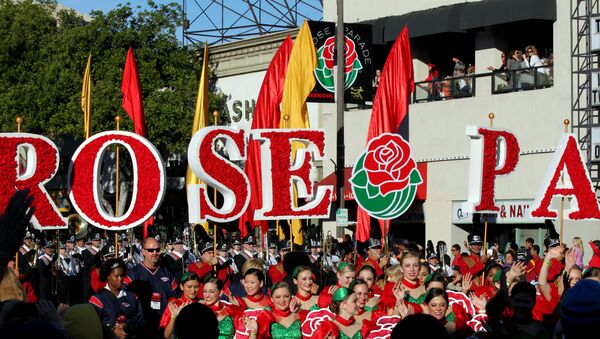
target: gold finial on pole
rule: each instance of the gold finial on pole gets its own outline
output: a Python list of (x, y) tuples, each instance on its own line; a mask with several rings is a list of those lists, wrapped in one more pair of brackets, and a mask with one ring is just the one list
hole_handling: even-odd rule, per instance
[(21, 131), (21, 125), (23, 121), (23, 118), (21, 116), (17, 116), (16, 119), (17, 128), (17, 132), (20, 133)]
[(568, 127), (570, 123), (570, 120), (568, 119), (564, 119), (563, 123), (564, 125), (564, 132), (567, 133), (568, 131)]
[(490, 127), (493, 127), (493, 121), (495, 117), (495, 114), (492, 112), (491, 111), (488, 115), (489, 120), (490, 124)]

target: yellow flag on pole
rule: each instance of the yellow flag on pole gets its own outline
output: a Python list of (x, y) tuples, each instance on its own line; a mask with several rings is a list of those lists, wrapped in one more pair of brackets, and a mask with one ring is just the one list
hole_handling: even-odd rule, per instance
[(84, 135), (85, 139), (89, 138), (91, 134), (91, 52), (88, 57), (87, 65), (84, 74), (82, 87), (81, 102), (81, 108), (84, 114)]
[[(207, 126), (208, 122), (208, 105), (209, 101), (208, 96), (208, 43), (204, 44), (203, 62), (195, 111), (191, 134), (192, 136), (200, 129)], [(186, 175), (186, 187), (189, 185), (202, 183), (193, 172), (188, 164)], [(207, 222), (201, 224), (205, 229), (208, 234), (209, 231)]]
[[(305, 21), (299, 31), (292, 49), (287, 69), (282, 100), (282, 118), (280, 124), (281, 128), (310, 128), (310, 124), (307, 110), (306, 99), (315, 86), (316, 82), (314, 75), (314, 70), (317, 65), (317, 61), (316, 52), (309, 27), (307, 21)], [(294, 243), (302, 245), (303, 239), (300, 220), (295, 219), (291, 221), (290, 230)], [(295, 161), (296, 149), (303, 147), (301, 143), (295, 142), (292, 145), (292, 161)], [(297, 191), (294, 185), (294, 196), (293, 201), (296, 208), (297, 206)]]

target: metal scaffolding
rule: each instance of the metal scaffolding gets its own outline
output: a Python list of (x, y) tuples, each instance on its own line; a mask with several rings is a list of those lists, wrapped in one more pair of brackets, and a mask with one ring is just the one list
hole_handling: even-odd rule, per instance
[(191, 0), (182, 0), (182, 5), (186, 19), (183, 26), (183, 32), (184, 44), (191, 43), (203, 43), (207, 41), (211, 44), (218, 44), (252, 37), (298, 27), (305, 20), (321, 20), (323, 11), (322, 0)]
[(582, 150), (586, 154), (587, 164), (595, 191), (598, 197), (600, 190), (600, 162), (593, 161), (592, 146), (592, 129), (600, 126), (600, 82), (600, 50), (592, 49), (592, 30), (597, 29), (591, 25), (595, 17), (600, 18), (600, 9), (598, 0), (571, 0), (571, 62), (572, 80), (571, 84), (572, 94), (572, 110), (571, 117), (573, 133), (577, 136)]

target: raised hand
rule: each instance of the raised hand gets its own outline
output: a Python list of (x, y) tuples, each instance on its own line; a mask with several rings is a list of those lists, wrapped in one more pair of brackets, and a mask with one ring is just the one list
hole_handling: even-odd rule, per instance
[(301, 302), (300, 304), (299, 300), (295, 297), (292, 297), (290, 303), (290, 310), (295, 313), (296, 312), (300, 309)]
[(468, 273), (467, 273), (463, 275), (462, 284), (462, 290), (466, 295), (471, 288), (473, 283), (473, 278), (472, 274)]
[(477, 295), (473, 292), (472, 291), (469, 295), (469, 297), (474, 305), (480, 310), (486, 311), (487, 299), (483, 296), (475, 296)]

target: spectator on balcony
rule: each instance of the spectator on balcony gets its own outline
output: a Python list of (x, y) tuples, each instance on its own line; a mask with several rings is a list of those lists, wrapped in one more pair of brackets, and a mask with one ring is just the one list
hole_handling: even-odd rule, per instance
[(452, 60), (455, 63), (453, 72), (453, 76), (464, 76), (466, 66), (465, 68), (465, 65), (463, 61), (462, 61), (457, 57), (453, 57)]
[(546, 66), (539, 57), (537, 49), (534, 45), (530, 45), (525, 48), (526, 54), (525, 61), (530, 69), (531, 68), (537, 67), (537, 76), (535, 81), (535, 85), (544, 85), (548, 83), (548, 68), (542, 66)]
[(372, 82), (373, 92), (375, 92), (379, 85), (381, 78), (381, 71), (380, 69), (376, 69), (375, 73), (375, 77), (374, 77)]
[(439, 73), (435, 64), (431, 63), (428, 63), (429, 72), (427, 78), (423, 81), (429, 82), (428, 87), (428, 101), (437, 100), (439, 99), (439, 90), (438, 83), (436, 82), (439, 78)]
[(502, 72), (500, 71), (505, 71), (507, 67), (507, 58), (505, 53), (503, 52), (502, 51), (501, 58), (501, 66), (498, 68), (496, 68), (492, 66), (491, 65), (487, 67), (488, 70), (494, 72), (498, 72), (496, 71)]
[(520, 87), (518, 82), (516, 78), (518, 75), (516, 71), (521, 69), (521, 62), (522, 64), (521, 56), (521, 52), (517, 50), (512, 50), (508, 53), (510, 58), (507, 61), (506, 67), (509, 72), (507, 74), (507, 83), (510, 88), (516, 89)]

